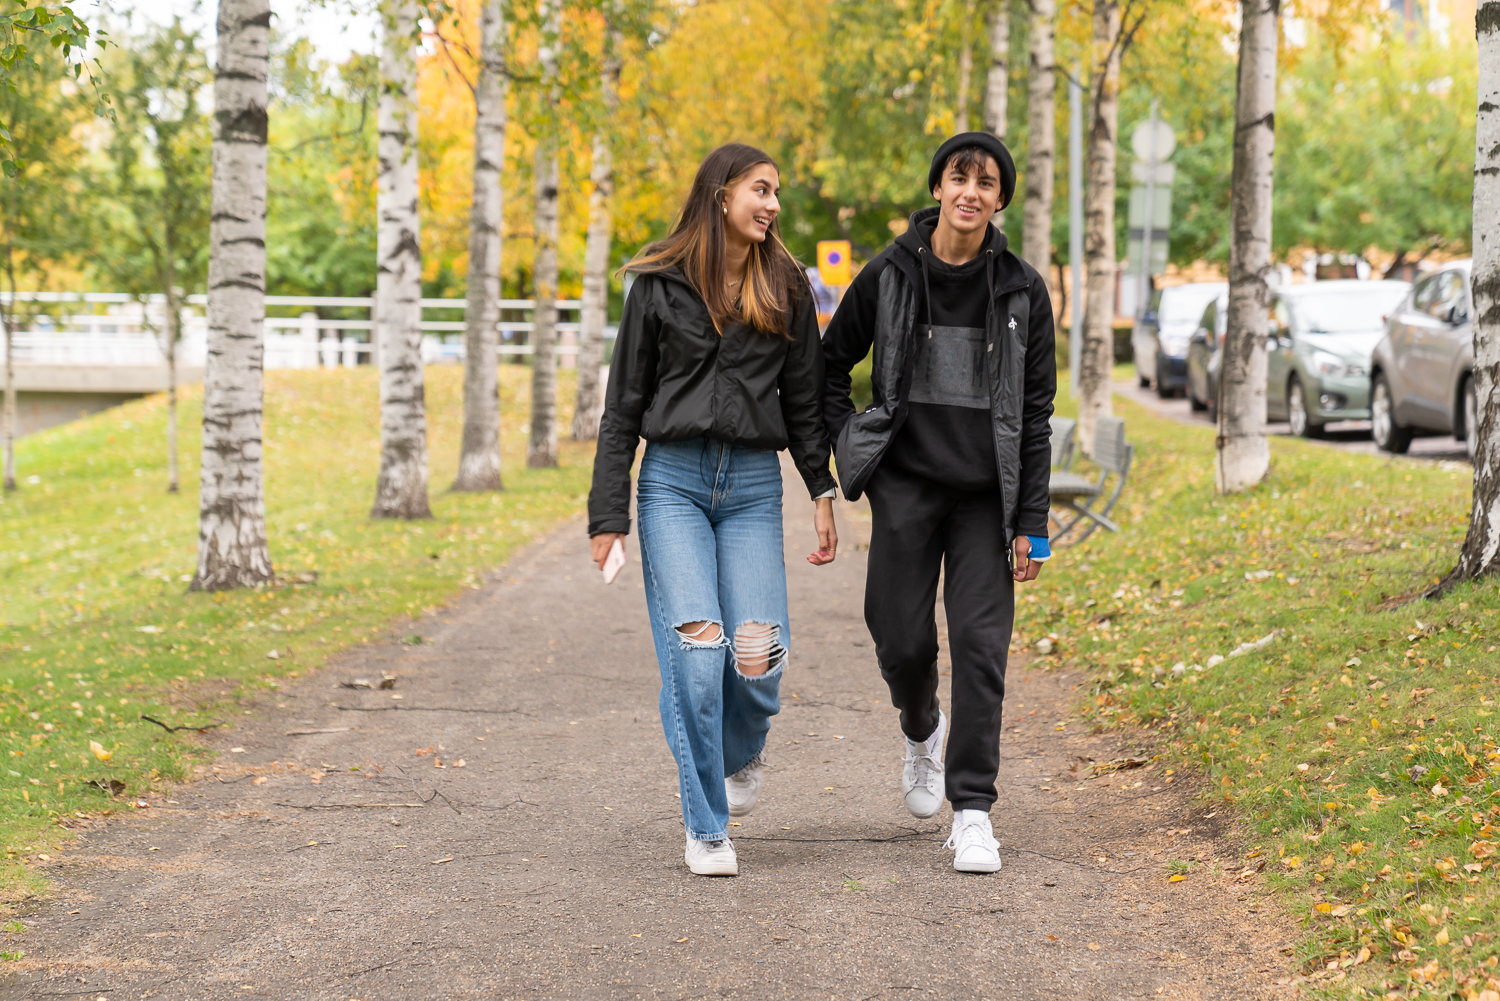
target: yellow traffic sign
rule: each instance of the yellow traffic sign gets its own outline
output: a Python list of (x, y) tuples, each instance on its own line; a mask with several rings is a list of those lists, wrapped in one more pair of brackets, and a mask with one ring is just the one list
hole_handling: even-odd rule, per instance
[(824, 284), (832, 286), (846, 286), (852, 283), (852, 273), (850, 260), (851, 246), (849, 241), (836, 240), (834, 241), (819, 241), (817, 245), (817, 260), (820, 277)]

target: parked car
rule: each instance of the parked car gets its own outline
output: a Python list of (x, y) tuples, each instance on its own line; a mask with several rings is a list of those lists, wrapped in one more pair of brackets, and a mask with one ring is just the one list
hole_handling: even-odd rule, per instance
[(1220, 282), (1204, 282), (1169, 287), (1154, 291), (1148, 308), (1136, 323), (1132, 333), (1132, 346), (1137, 377), (1142, 388), (1154, 387), (1161, 398), (1170, 398), (1185, 389), (1189, 340), (1207, 303), (1226, 290), (1227, 284)]
[(1208, 410), (1212, 420), (1216, 415), (1217, 379), (1220, 349), (1227, 326), (1227, 285), (1203, 308), (1196, 327), (1190, 336), (1186, 361), (1186, 392), (1192, 411)]
[[(1288, 420), (1295, 435), (1321, 437), (1328, 422), (1370, 418), (1368, 391), (1372, 349), (1382, 334), (1384, 317), (1411, 288), (1406, 282), (1338, 280), (1274, 287), (1267, 343), (1267, 419)], [(1210, 303), (1190, 341), (1188, 364), (1188, 395), (1194, 410), (1208, 410), (1212, 419), (1217, 401), (1222, 342), (1227, 328), (1227, 291)]]
[(1328, 422), (1369, 419), (1369, 378), (1373, 348), (1385, 333), (1386, 317), (1410, 291), (1410, 283), (1395, 280), (1375, 281), (1339, 280), (1280, 286), (1274, 289), (1268, 344), (1267, 403), (1268, 419), (1289, 421), (1293, 435), (1321, 437)]
[(1476, 424), (1476, 400), (1473, 379), (1473, 353), (1471, 260), (1452, 262), (1435, 274), (1420, 279), (1389, 316), (1384, 336), (1375, 347), (1370, 380), (1372, 432), (1377, 445), (1390, 453), (1405, 453), (1418, 430), (1450, 434), (1466, 442), (1472, 459)]

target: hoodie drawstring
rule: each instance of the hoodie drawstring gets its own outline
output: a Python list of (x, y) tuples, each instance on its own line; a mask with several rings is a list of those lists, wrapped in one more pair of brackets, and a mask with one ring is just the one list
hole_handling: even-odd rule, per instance
[(922, 271), (925, 304), (927, 309), (929, 334), (930, 337), (933, 323), (928, 262), (926, 255), (926, 247), (917, 250)]

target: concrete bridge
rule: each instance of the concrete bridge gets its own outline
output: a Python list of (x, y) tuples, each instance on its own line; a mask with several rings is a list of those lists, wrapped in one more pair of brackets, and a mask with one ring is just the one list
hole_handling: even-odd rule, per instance
[[(14, 296), (0, 294), (0, 304), (24, 326), (13, 346), (19, 434), (26, 435), (144, 395), (167, 390), (168, 370), (160, 332), (166, 329), (165, 298), (159, 295), (141, 298), (122, 293), (21, 293)], [(363, 297), (266, 296), (267, 315), (265, 369), (351, 367), (376, 363), (376, 347), (371, 342), (373, 299)], [(427, 364), (462, 363), (465, 299), (423, 298), (423, 358)], [(178, 384), (202, 382), (207, 352), (206, 295), (189, 296), (177, 352)], [(534, 350), (529, 340), (533, 299), (502, 299), (499, 352), (519, 362)], [(571, 368), (576, 362), (579, 300), (558, 300), (558, 310), (574, 318), (558, 324), (560, 365)], [(606, 340), (613, 339), (614, 328), (606, 328)]]

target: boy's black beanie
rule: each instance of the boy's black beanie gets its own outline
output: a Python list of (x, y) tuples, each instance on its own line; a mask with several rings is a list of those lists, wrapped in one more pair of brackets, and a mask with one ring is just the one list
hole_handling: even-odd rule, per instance
[(929, 192), (938, 185), (947, 162), (958, 150), (968, 146), (978, 147), (994, 158), (1000, 171), (1001, 193), (1000, 208), (1008, 207), (1015, 190), (1017, 175), (1015, 164), (1007, 148), (996, 136), (987, 132), (967, 132), (954, 136), (943, 143), (934, 156), (930, 167), (927, 186)]

